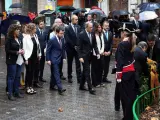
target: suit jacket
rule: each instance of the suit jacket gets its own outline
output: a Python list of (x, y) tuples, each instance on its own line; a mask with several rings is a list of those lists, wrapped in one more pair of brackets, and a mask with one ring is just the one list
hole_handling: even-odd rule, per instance
[[(40, 45), (41, 49), (44, 50), (46, 48), (47, 38), (48, 35), (47, 30), (43, 30), (43, 34), (41, 35), (39, 28), (36, 29), (36, 34), (37, 34)], [(43, 51), (42, 50), (42, 52), (43, 52)]]
[[(160, 52), (160, 40), (156, 40), (155, 44), (153, 48), (152, 58), (151, 59), (159, 63), (160, 63), (160, 54), (159, 56)], [(149, 46), (147, 50), (148, 55), (148, 57), (151, 49)]]
[(150, 74), (149, 73), (147, 62), (147, 53), (144, 52), (141, 48), (137, 47), (136, 46), (134, 53), (134, 57), (135, 61), (134, 65), (136, 72), (140, 75), (143, 73), (146, 75)]
[(73, 50), (75, 46), (78, 46), (79, 42), (78, 35), (80, 32), (80, 26), (79, 25), (75, 25), (77, 26), (77, 36), (75, 33), (71, 25), (70, 23), (70, 25), (66, 27), (65, 32), (65, 36), (64, 34), (66, 45), (66, 49), (67, 51), (72, 50)]
[(92, 43), (91, 43), (89, 38), (86, 32), (86, 30), (82, 31), (79, 35), (79, 40), (80, 38), (79, 43), (80, 43), (79, 46), (79, 58), (88, 59), (90, 58), (93, 53), (93, 49), (94, 49), (96, 54), (99, 54), (96, 42), (97, 41), (93, 40), (94, 35), (92, 34), (94, 33), (91, 34), (92, 38)]
[(6, 64), (16, 64), (18, 56), (17, 51), (18, 53), (19, 49), (21, 49), (22, 42), (19, 40), (18, 40), (20, 44), (18, 44), (16, 40), (13, 38), (8, 38), (6, 41), (5, 45), (6, 57)]
[(58, 41), (57, 36), (55, 36), (51, 39), (50, 40), (49, 42), (48, 42), (46, 54), (46, 61), (51, 61), (52, 64), (59, 64), (61, 62), (62, 58), (65, 59), (66, 58), (65, 51), (64, 38), (61, 39), (62, 46), (60, 46), (59, 39)]
[(108, 51), (112, 52), (112, 48), (113, 40), (113, 36), (111, 32), (109, 30), (108, 33), (108, 41), (105, 33), (106, 32), (103, 32), (104, 36), (104, 41), (105, 45), (104, 52), (108, 52)]

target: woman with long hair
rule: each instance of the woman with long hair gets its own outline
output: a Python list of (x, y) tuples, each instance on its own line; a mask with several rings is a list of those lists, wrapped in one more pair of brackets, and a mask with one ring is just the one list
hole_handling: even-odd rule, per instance
[(95, 23), (94, 30), (95, 28), (94, 34), (93, 41), (96, 42), (97, 47), (100, 55), (101, 55), (99, 60), (98, 58), (97, 60), (97, 57), (95, 52), (93, 49), (93, 54), (91, 67), (91, 71), (92, 83), (94, 87), (98, 87), (103, 86), (105, 85), (102, 82), (103, 63), (103, 59), (104, 47), (105, 47), (104, 42), (104, 36), (101, 25), (99, 23)]
[(129, 25), (131, 24), (124, 23), (122, 28), (118, 29), (121, 30), (121, 36), (123, 40), (119, 43), (115, 56), (116, 60), (116, 78), (117, 82), (116, 87), (118, 90), (119, 91), (122, 105), (124, 117), (123, 120), (131, 120), (133, 119), (132, 106), (134, 101), (136, 97), (135, 84), (136, 83), (135, 76), (134, 59), (133, 57), (135, 45), (136, 43), (136, 37), (132, 30), (132, 26)]
[(19, 40), (20, 27), (18, 25), (13, 24), (11, 25), (10, 26), (8, 30), (7, 37), (7, 38), (5, 46), (6, 56), (7, 72), (7, 78), (8, 94), (8, 99), (11, 100), (15, 100), (14, 96), (19, 98), (24, 97), (20, 94), (19, 89), (20, 81), (21, 67), (23, 62), (23, 58), (22, 55), (24, 54), (24, 50), (22, 48), (22, 43), (20, 39)]
[(39, 61), (41, 57), (41, 51), (40, 46), (37, 35), (36, 34), (36, 25), (33, 23), (29, 23), (26, 28), (26, 34), (22, 35), (24, 36), (23, 39), (23, 48), (25, 51), (24, 57), (26, 66), (26, 76), (25, 80), (26, 92), (28, 94), (35, 94), (36, 92), (33, 88), (33, 80), (35, 80), (35, 82), (38, 78), (38, 71)]

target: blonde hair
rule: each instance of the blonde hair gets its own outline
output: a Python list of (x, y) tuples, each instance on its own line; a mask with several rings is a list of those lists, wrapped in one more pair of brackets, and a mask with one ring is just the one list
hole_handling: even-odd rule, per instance
[(33, 34), (33, 30), (37, 27), (36, 26), (34, 23), (30, 23), (26, 25), (26, 33), (29, 34)]

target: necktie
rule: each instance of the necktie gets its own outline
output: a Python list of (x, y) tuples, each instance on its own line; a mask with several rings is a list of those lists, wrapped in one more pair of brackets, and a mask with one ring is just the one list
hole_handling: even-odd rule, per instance
[(90, 41), (91, 45), (92, 43), (91, 33), (89, 31), (88, 33)]
[(149, 58), (152, 59), (153, 49), (154, 48), (151, 48), (149, 54)]
[(77, 37), (77, 28), (75, 24), (74, 26), (74, 31)]
[(108, 31), (105, 32), (105, 34), (108, 42)]
[(40, 31), (41, 37), (43, 35), (43, 31), (41, 29)]
[(59, 39), (59, 43), (61, 48), (62, 48), (62, 42), (60, 38)]

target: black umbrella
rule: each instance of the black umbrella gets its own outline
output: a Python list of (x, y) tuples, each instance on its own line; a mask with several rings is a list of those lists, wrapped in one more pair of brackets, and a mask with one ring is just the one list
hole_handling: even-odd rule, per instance
[(116, 10), (112, 12), (112, 16), (118, 16), (131, 14), (126, 10)]
[(5, 35), (7, 34), (7, 31), (9, 27), (13, 20), (17, 20), (20, 21), (21, 24), (26, 24), (31, 22), (30, 18), (28, 16), (18, 15), (13, 15), (15, 16), (10, 16), (10, 17), (2, 21), (1, 22), (1, 33)]
[(47, 12), (52, 12), (54, 10), (47, 9), (49, 10), (44, 10), (40, 11), (39, 15), (40, 14), (43, 14)]
[(77, 9), (73, 8), (75, 7), (69, 6), (63, 6), (58, 9), (62, 12), (71, 12)]
[(86, 12), (88, 11), (84, 8), (79, 8), (75, 10), (74, 9), (73, 14), (77, 14), (81, 12)]
[(22, 4), (20, 3), (16, 3), (12, 4), (9, 8), (22, 8)]

